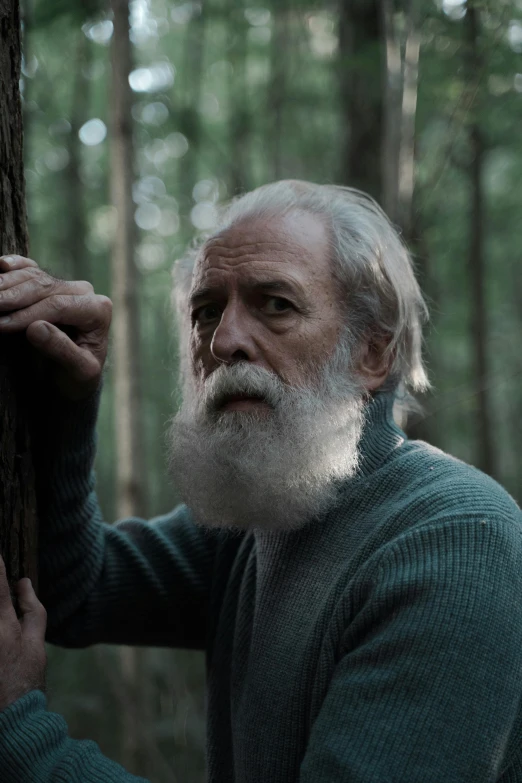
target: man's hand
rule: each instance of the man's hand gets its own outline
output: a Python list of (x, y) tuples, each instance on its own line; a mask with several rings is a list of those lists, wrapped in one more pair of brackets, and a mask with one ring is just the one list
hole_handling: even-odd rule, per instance
[(45, 684), (46, 658), (45, 641), (46, 619), (46, 610), (39, 601), (29, 579), (25, 578), (19, 581), (16, 588), (21, 617), (18, 621), (11, 597), (4, 562), (0, 556), (0, 711), (5, 709), (19, 698), (35, 689), (43, 689)]
[(24, 331), (30, 343), (51, 362), (54, 380), (61, 394), (70, 400), (81, 400), (91, 395), (99, 386), (108, 347), (108, 335), (112, 311), (112, 301), (104, 296), (96, 295), (91, 284), (85, 281), (73, 282), (59, 280), (40, 269), (34, 260), (15, 255), (11, 256), (0, 256), (0, 335)]

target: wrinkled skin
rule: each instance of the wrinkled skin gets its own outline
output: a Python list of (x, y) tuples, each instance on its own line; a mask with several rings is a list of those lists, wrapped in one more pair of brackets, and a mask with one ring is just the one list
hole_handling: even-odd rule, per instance
[(45, 689), (46, 655), (45, 645), (46, 613), (44, 606), (39, 602), (29, 579), (25, 578), (19, 581), (16, 588), (20, 613), (20, 621), (17, 617), (12, 602), (4, 563), (0, 556), (0, 711), (5, 709), (19, 698), (34, 689)]
[[(190, 349), (192, 368), (197, 389), (201, 389), (206, 379), (219, 364), (246, 361), (274, 373), (291, 385), (307, 384), (312, 372), (334, 352), (343, 326), (343, 314), (339, 288), (332, 271), (327, 230), (320, 219), (307, 213), (294, 211), (281, 217), (261, 217), (235, 225), (208, 241), (197, 260), (190, 295), (190, 308), (192, 323)], [(388, 370), (380, 358), (385, 345), (370, 341), (360, 348), (358, 371), (362, 374), (367, 392), (378, 388), (385, 379)], [(244, 400), (229, 404), (228, 409), (240, 410), (262, 405), (258, 400)]]
[[(91, 395), (99, 386), (108, 347), (108, 337), (112, 311), (112, 302), (107, 297), (96, 295), (91, 284), (85, 281), (72, 282), (56, 279), (38, 267), (35, 261), (21, 256), (0, 256), (0, 335), (25, 331), (29, 342), (36, 348), (39, 353), (48, 359), (53, 370), (52, 375), (59, 393), (69, 400), (80, 400)], [(62, 330), (59, 326), (68, 327), (68, 334)]]

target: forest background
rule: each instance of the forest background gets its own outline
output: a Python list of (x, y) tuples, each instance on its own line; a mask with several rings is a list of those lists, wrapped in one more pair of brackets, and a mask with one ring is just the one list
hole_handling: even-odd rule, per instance
[[(97, 470), (99, 500), (108, 522), (136, 509), (148, 518), (171, 509), (177, 502), (176, 488), (166, 473), (164, 433), (179, 401), (174, 320), (170, 302), (171, 266), (198, 232), (213, 229), (219, 203), (244, 190), (284, 177), (351, 185), (367, 190), (380, 201), (411, 247), (431, 313), (425, 351), (434, 390), (423, 399), (424, 412), (404, 424), (409, 432), (490, 473), (522, 501), (522, 352), (520, 346), (522, 319), (522, 2), (518, 0), (342, 0), (322, 3), (303, 0), (194, 0), (182, 3), (165, 0), (27, 0), (24, 7), (23, 99), (30, 256), (59, 277), (91, 280), (97, 292), (114, 297), (116, 329), (99, 418)], [(95, 739), (107, 755), (155, 782), (203, 783), (205, 711), (203, 654), (185, 651), (101, 647), (79, 652), (49, 648), (49, 706), (67, 717), (73, 737)], [(130, 215), (131, 225), (122, 226), (123, 213)]]

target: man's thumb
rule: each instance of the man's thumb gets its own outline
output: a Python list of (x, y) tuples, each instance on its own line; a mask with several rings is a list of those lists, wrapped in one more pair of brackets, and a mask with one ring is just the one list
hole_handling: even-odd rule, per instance
[(26, 577), (19, 581), (17, 586), (18, 602), (21, 615), (20, 621), (22, 629), (22, 634), (25, 639), (37, 642), (43, 642), (45, 638), (45, 634), (47, 621), (47, 614), (45, 609), (38, 599), (32, 585), (31, 580)]

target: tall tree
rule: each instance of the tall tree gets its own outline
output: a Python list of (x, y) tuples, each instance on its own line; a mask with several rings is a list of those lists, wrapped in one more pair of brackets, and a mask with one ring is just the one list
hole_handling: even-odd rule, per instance
[(227, 28), (230, 42), (229, 47), (229, 60), (231, 67), (228, 81), (229, 97), (229, 132), (230, 154), (229, 190), (231, 196), (250, 189), (250, 178), (248, 154), (248, 148), (251, 122), (246, 73), (248, 42), (247, 32), (248, 26), (244, 13), (245, 8), (243, 0), (233, 0), (230, 10), (231, 22)]
[(111, 184), (112, 202), (117, 214), (117, 223), (112, 256), (112, 296), (114, 304), (113, 337), (116, 434), (117, 440), (117, 516), (124, 517), (144, 514), (145, 493), (143, 465), (142, 398), (140, 379), (140, 340), (138, 294), (138, 269), (135, 262), (136, 234), (132, 193), (135, 169), (132, 112), (132, 93), (129, 83), (129, 75), (132, 70), (132, 50), (130, 38), (129, 7), (128, 0), (111, 0), (114, 24), (111, 54), (111, 146)]
[(485, 277), (486, 273), (485, 236), (487, 218), (484, 197), (484, 177), (485, 145), (481, 119), (482, 97), (481, 80), (484, 69), (480, 38), (481, 23), (479, 5), (475, 0), (467, 0), (464, 23), (466, 35), (466, 68), (467, 88), (469, 92), (468, 134), (470, 150), (469, 176), (471, 203), (469, 218), (469, 271), (471, 287), (471, 336), (473, 348), (474, 381), (477, 397), (476, 425), (479, 467), (491, 475), (496, 475), (497, 471), (489, 384), (489, 365), (487, 352), (488, 324)]
[(400, 226), (406, 239), (411, 239), (413, 227), (413, 203), (415, 156), (415, 133), (420, 47), (420, 33), (418, 15), (418, 0), (404, 0), (397, 9), (394, 0), (381, 0), (382, 20), (385, 42), (385, 54), (383, 88), (384, 92), (384, 103), (382, 137), (382, 202), (385, 210), (392, 221)]
[(383, 112), (383, 93), (382, 84), (384, 40), (379, 0), (340, 0), (338, 33), (339, 43), (338, 78), (340, 97), (342, 141), (341, 148), (341, 160), (338, 178), (341, 183), (361, 188), (380, 200), (382, 191), (381, 151)]
[(182, 202), (186, 207), (190, 206), (192, 191), (198, 177), (198, 164), (201, 151), (202, 123), (201, 125), (200, 107), (202, 95), (205, 37), (208, 9), (208, 0), (202, 0), (192, 4), (192, 13), (187, 30), (183, 55), (184, 88), (183, 93), (183, 105), (180, 111), (180, 126), (189, 143), (189, 149), (180, 162), (180, 185)]
[[(23, 369), (28, 366), (24, 338), (16, 339), (10, 337), (0, 340), (0, 551), (6, 563), (9, 577), (13, 583), (25, 574), (35, 581), (37, 576), (37, 533), (34, 482), (26, 407), (27, 403)], [(20, 9), (17, 0), (0, 0), (0, 253), (28, 253), (23, 165), (23, 131), (21, 101), (19, 90), (21, 71)]]
[[(138, 282), (138, 270), (135, 263), (136, 236), (132, 195), (135, 168), (132, 115), (132, 93), (128, 79), (133, 67), (132, 48), (130, 37), (129, 0), (111, 0), (114, 27), (111, 51), (111, 100), (110, 104), (111, 146), (111, 184), (112, 202), (117, 214), (117, 224), (112, 256), (112, 295), (114, 306), (113, 333), (115, 409), (117, 464), (117, 512), (119, 517), (144, 516), (145, 498), (142, 421), (143, 411), (140, 378), (140, 332), (137, 288)], [(133, 772), (140, 774), (144, 769), (145, 760), (140, 752), (140, 714), (142, 702), (142, 676), (138, 653), (134, 648), (124, 647), (120, 651), (123, 677), (128, 698), (123, 710), (123, 763)]]
[(272, 0), (272, 15), (273, 19), (270, 58), (270, 75), (268, 95), (268, 110), (267, 115), (271, 121), (269, 133), (271, 160), (271, 179), (278, 180), (283, 177), (283, 157), (284, 119), (286, 104), (286, 81), (288, 74), (288, 26), (289, 4), (288, 0)]
[(92, 44), (80, 28), (77, 34), (78, 40), (74, 65), (70, 114), (71, 129), (68, 142), (69, 163), (65, 171), (66, 185), (65, 190), (68, 203), (67, 242), (67, 254), (70, 259), (70, 267), (72, 279), (81, 280), (90, 279), (89, 261), (85, 242), (87, 231), (87, 225), (84, 198), (84, 188), (80, 174), (82, 145), (79, 138), (79, 130), (88, 117), (90, 90), (90, 83), (86, 76), (86, 70), (90, 65), (92, 57)]

